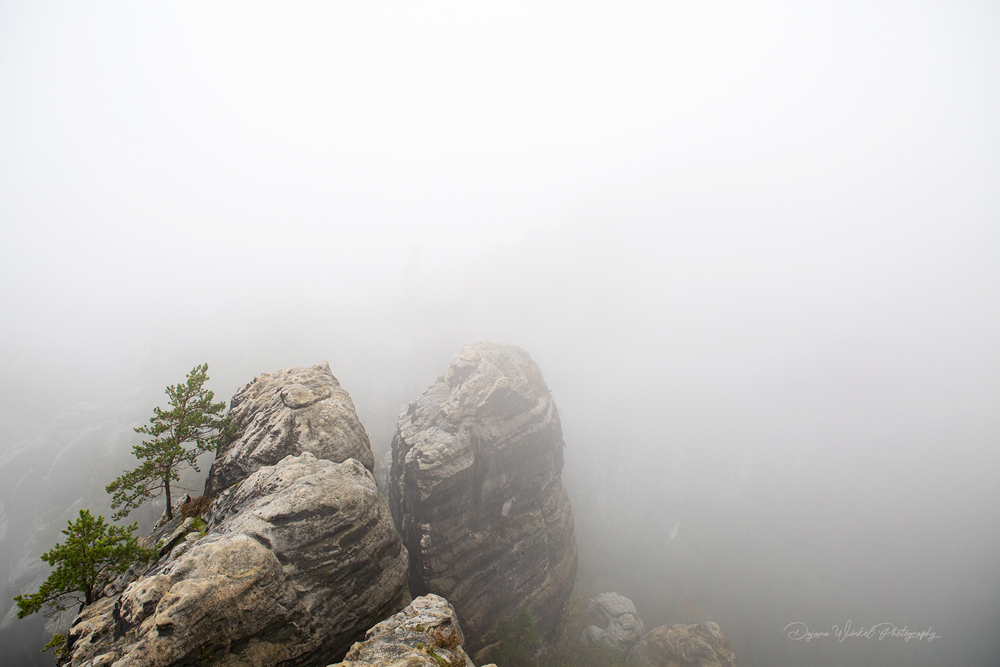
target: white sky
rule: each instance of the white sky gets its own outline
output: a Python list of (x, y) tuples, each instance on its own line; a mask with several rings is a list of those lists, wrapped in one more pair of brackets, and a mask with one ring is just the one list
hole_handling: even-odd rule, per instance
[(231, 313), (279, 300), (308, 304), (335, 291), (340, 299), (365, 301), (398, 289), (417, 244), (424, 274), (462, 283), (505, 252), (545, 244), (565, 249), (563, 278), (602, 271), (633, 298), (669, 299), (709, 318), (714, 309), (743, 308), (779, 322), (802, 309), (826, 313), (846, 329), (866, 326), (859, 313), (883, 318), (882, 336), (936, 320), (951, 320), (957, 330), (997, 331), (1000, 276), (1000, 8), (989, 2), (564, 3), (90, 3), (0, 2), (0, 300), (8, 370), (77, 334), (108, 340), (137, 338), (150, 326), (174, 327), (192, 302), (223, 301)]

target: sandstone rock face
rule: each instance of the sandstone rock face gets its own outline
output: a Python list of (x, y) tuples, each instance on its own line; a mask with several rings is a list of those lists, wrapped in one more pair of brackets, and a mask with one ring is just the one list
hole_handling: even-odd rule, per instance
[(410, 590), (414, 596), (433, 592), (446, 598), (456, 607), (472, 652), (496, 640), (497, 624), (523, 604), (529, 608), (543, 634), (551, 634), (574, 583), (577, 561), (573, 514), (561, 477), (564, 444), (557, 409), (538, 368), (527, 353), (517, 346), (474, 342), (453, 358), (446, 374), (418, 398), (400, 418), (392, 446), (389, 494), (391, 510), (410, 555)]
[(327, 362), (309, 368), (299, 367), (263, 374), (241, 387), (232, 399), (229, 412), (235, 433), (229, 442), (220, 447), (206, 482), (205, 495), (213, 496), (243, 479), (261, 467), (276, 464), (286, 456), (310, 452), (319, 458), (339, 462), (352, 458), (358, 460), (370, 471), (374, 471), (374, 460), (368, 436), (356, 415), (352, 400), (333, 375)]
[(682, 625), (662, 626), (650, 631), (628, 652), (627, 667), (735, 667), (736, 660), (728, 639), (714, 621), (693, 625)]
[(591, 600), (588, 607), (589, 625), (584, 631), (584, 641), (595, 642), (604, 641), (627, 651), (645, 635), (645, 626), (638, 614), (632, 601), (616, 593), (604, 593)]
[(407, 605), (407, 557), (370, 472), (355, 459), (340, 463), (318, 459), (309, 452), (285, 458), (276, 465), (262, 467), (242, 482), (226, 490), (209, 506), (205, 535), (196, 530), (177, 540), (171, 527), (171, 550), (116, 596), (104, 598), (82, 611), (69, 635), (71, 666), (114, 664), (118, 667), (161, 667), (184, 664), (269, 666), (323, 664), (339, 658), (373, 623)]
[(463, 647), (464, 637), (453, 607), (442, 597), (432, 594), (416, 598), (407, 608), (376, 625), (367, 632), (365, 641), (354, 644), (343, 661), (334, 667), (387, 667), (391, 665), (405, 665), (409, 667), (441, 667), (441, 660), (453, 667), (475, 667)]

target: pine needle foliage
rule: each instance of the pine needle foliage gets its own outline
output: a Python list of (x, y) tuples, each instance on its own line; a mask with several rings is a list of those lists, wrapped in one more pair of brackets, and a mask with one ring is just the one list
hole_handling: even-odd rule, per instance
[(134, 563), (150, 559), (151, 551), (140, 547), (137, 538), (132, 534), (137, 528), (136, 522), (126, 527), (106, 523), (104, 516), (93, 517), (89, 510), (80, 510), (79, 517), (62, 531), (67, 539), (42, 555), (41, 559), (55, 568), (35, 594), (14, 596), (14, 600), (19, 607), (18, 619), (43, 610), (47, 617), (51, 617), (74, 604), (88, 605), (100, 597), (100, 592), (119, 575), (127, 571)]
[(117, 520), (123, 518), (143, 503), (164, 493), (166, 497), (166, 511), (168, 520), (173, 518), (171, 491), (171, 483), (180, 480), (179, 471), (188, 466), (199, 472), (197, 457), (202, 453), (216, 450), (220, 438), (226, 433), (228, 421), (224, 415), (225, 402), (213, 402), (214, 393), (203, 386), (207, 379), (208, 364), (201, 364), (188, 373), (186, 381), (166, 388), (170, 408), (166, 410), (156, 407), (148, 425), (133, 430), (152, 437), (133, 448), (133, 453), (141, 463), (137, 468), (127, 471), (106, 487), (106, 491), (112, 495), (112, 507), (118, 510), (112, 517)]
[(540, 645), (541, 637), (531, 613), (523, 604), (512, 614), (501, 622), (498, 628), (499, 643), (496, 650), (495, 663), (501, 667), (538, 667), (538, 661), (535, 655)]

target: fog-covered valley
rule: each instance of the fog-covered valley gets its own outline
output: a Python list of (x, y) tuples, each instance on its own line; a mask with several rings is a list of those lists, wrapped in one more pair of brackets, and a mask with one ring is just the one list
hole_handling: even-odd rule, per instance
[[(0, 369), (0, 665), (49, 664), (41, 615), (18, 621), (10, 600), (45, 578), (38, 556), (82, 506), (110, 516), (105, 485), (130, 466), (134, 431), (194, 364), (209, 362), (209, 387), (224, 401), (260, 373), (326, 362), (353, 401), (379, 463), (394, 437), (398, 419), (470, 341), (512, 342), (531, 353), (558, 405), (566, 447), (562, 477), (575, 514), (579, 561), (576, 591), (627, 595), (649, 628), (694, 619), (718, 622), (741, 665), (877, 665), (995, 664), (1000, 657), (1000, 531), (1000, 347), (998, 12), (975, 3), (795, 8), (780, 3), (752, 8), (721, 4), (700, 10), (411, 7), (341, 10), (215, 7), (140, 8), (0, 5), (0, 275)], [(789, 623), (825, 632), (850, 620), (856, 627), (887, 623), (940, 634), (933, 642), (872, 637), (791, 639)], [(132, 514), (148, 531), (163, 505)], [(211, 457), (185, 483), (199, 494)]]

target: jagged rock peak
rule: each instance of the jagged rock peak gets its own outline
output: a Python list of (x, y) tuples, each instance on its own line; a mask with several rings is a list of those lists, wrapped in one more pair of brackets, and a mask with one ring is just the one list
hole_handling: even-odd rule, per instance
[(189, 533), (117, 596), (103, 598), (81, 612), (69, 633), (69, 664), (75, 667), (112, 664), (122, 667), (161, 667), (191, 664), (268, 667), (280, 664), (324, 664), (339, 659), (372, 625), (407, 605), (407, 556), (371, 473), (353, 458), (338, 464), (307, 452), (261, 468), (214, 500), (204, 515), (206, 527)]
[(405, 609), (376, 625), (367, 632), (365, 641), (354, 644), (343, 661), (332, 667), (387, 667), (391, 665), (405, 665), (409, 667), (441, 667), (442, 663), (454, 667), (475, 667), (464, 649), (464, 637), (454, 608), (442, 597), (432, 594), (417, 598)]
[(411, 558), (410, 589), (413, 596), (434, 593), (446, 597), (455, 607), (464, 626), (470, 650), (476, 651), (496, 640), (497, 625), (523, 605), (528, 607), (543, 634), (550, 634), (571, 591), (578, 562), (572, 511), (561, 477), (564, 444), (557, 409), (538, 367), (527, 352), (513, 345), (479, 342), (469, 344), (454, 358), (444, 375), (410, 405), (407, 413), (400, 417), (393, 443), (389, 487), (390, 506)]
[(583, 639), (591, 643), (604, 641), (627, 651), (645, 635), (645, 626), (631, 600), (616, 593), (611, 592), (599, 595), (590, 601), (588, 607), (589, 626), (584, 630)]
[(736, 667), (736, 659), (729, 642), (719, 625), (712, 621), (698, 624), (687, 625), (677, 624), (657, 627), (646, 634), (629, 652), (626, 662), (627, 667), (675, 667), (679, 665), (686, 667)]
[(262, 374), (241, 387), (232, 398), (228, 413), (233, 423), (233, 436), (220, 447), (206, 482), (205, 495), (213, 496), (245, 478), (262, 466), (276, 464), (286, 456), (309, 452), (320, 458), (340, 463), (350, 458), (358, 460), (370, 471), (374, 471), (374, 460), (368, 436), (356, 414), (353, 401), (331, 372), (328, 362), (308, 367), (298, 367)]

